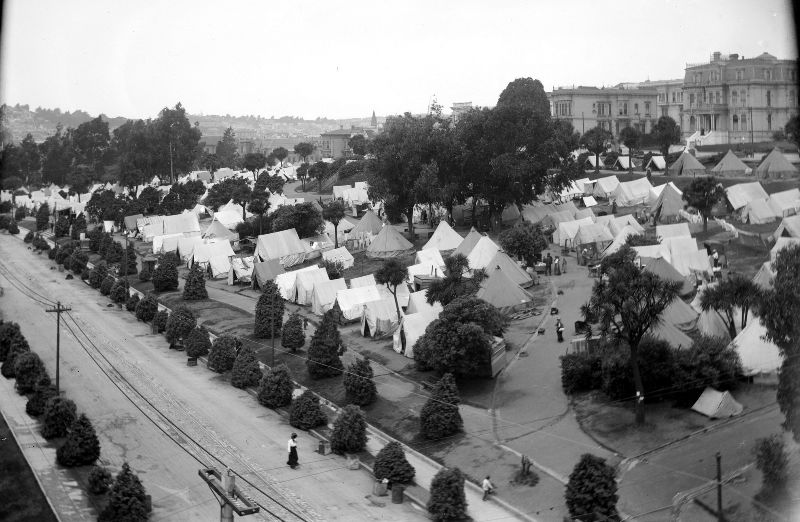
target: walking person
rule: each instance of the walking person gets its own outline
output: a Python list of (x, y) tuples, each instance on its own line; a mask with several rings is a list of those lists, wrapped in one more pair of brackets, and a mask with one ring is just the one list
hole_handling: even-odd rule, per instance
[(553, 259), (550, 253), (548, 251), (547, 255), (544, 260), (545, 264), (545, 274), (549, 276), (550, 275), (552, 275), (552, 269)]
[(554, 273), (555, 275), (559, 275), (561, 274), (560, 269), (561, 264), (559, 255), (554, 258), (553, 264), (554, 266)]
[(566, 273), (566, 267), (567, 265), (566, 256), (562, 256), (561, 259), (561, 273), (564, 274)]
[(490, 494), (494, 493), (494, 487), (490, 480), (490, 476), (487, 475), (482, 483), (482, 488), (484, 492), (483, 501), (486, 501)]
[(297, 445), (296, 441), (297, 435), (296, 433), (292, 433), (287, 445), (288, 453), (288, 459), (287, 464), (294, 470), (299, 464), (298, 460)]
[(556, 328), (557, 338), (558, 342), (563, 342), (563, 334), (564, 328), (563, 324), (560, 319), (561, 318), (557, 318), (555, 328)]

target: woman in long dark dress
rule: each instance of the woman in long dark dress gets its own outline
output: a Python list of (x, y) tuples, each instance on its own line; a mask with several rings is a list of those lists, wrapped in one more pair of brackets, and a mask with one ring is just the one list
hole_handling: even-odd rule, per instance
[(298, 465), (298, 459), (297, 446), (296, 442), (297, 434), (293, 432), (289, 441), (288, 442), (288, 459), (287, 464), (294, 470)]

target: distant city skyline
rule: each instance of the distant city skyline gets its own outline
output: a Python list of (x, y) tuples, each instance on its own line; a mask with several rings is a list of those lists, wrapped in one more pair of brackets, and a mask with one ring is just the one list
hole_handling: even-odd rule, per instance
[(534, 2), (523, 0), (440, 2), (349, 2), (345, 8), (315, 1), (305, 2), (234, 0), (223, 5), (185, 0), (155, 0), (142, 3), (81, 0), (71, 2), (7, 0), (4, 5), (0, 61), (0, 100), (5, 103), (137, 118), (155, 117), (161, 108), (180, 102), (191, 114), (345, 119), (425, 111), (435, 96), (447, 113), (452, 103), (472, 101), (473, 105), (492, 106), (503, 88), (517, 77), (540, 79), (546, 91), (565, 85), (606, 85), (682, 78), (686, 64), (706, 61), (716, 51), (752, 57), (767, 52), (781, 59), (797, 59), (796, 35), (789, 1), (622, 0), (599, 12), (594, 1)]

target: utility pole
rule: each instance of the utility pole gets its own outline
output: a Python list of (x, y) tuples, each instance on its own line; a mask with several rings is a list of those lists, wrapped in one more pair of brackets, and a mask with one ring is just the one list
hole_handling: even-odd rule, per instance
[(271, 298), (271, 304), (272, 312), (270, 320), (271, 326), (271, 338), (272, 348), (271, 363), (271, 367), (274, 371), (275, 365), (275, 343), (274, 328), (275, 324), (274, 323), (275, 319), (274, 315), (275, 311), (275, 294), (273, 291)]
[(721, 469), (721, 453), (717, 452), (715, 456), (716, 458), (716, 467), (717, 473), (716, 477), (717, 483), (717, 514), (718, 522), (724, 522), (723, 510), (722, 503), (722, 492)]
[(57, 340), (56, 361), (56, 386), (57, 394), (61, 393), (60, 392), (60, 317), (62, 312), (72, 311), (72, 308), (62, 307), (59, 300), (56, 307), (46, 310), (46, 312), (53, 312), (57, 313), (57, 335), (56, 342)]

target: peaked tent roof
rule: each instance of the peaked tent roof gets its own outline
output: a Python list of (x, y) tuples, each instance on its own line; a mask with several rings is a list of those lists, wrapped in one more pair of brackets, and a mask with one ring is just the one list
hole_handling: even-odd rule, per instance
[(612, 242), (605, 249), (600, 256), (604, 257), (614, 253), (620, 249), (626, 243), (628, 238), (632, 235), (638, 235), (642, 234), (630, 225), (626, 225), (619, 231)]
[(319, 267), (315, 265), (311, 265), (297, 270), (289, 271), (279, 274), (275, 278), (275, 282), (278, 287), (282, 297), (288, 300), (294, 300), (296, 281), (297, 275), (305, 271), (313, 271), (318, 270)]
[(593, 195), (595, 197), (607, 198), (611, 196), (619, 184), (619, 179), (614, 175), (606, 177), (598, 178), (595, 184)]
[(656, 236), (660, 239), (683, 237), (687, 237), (691, 238), (691, 232), (687, 222), (673, 224), (659, 225), (656, 226)]
[(325, 251), (322, 252), (322, 257), (323, 261), (340, 262), (342, 263), (344, 269), (351, 268), (354, 264), (354, 259), (351, 253), (343, 246), (338, 248)]
[(238, 239), (238, 233), (233, 232), (223, 225), (215, 216), (208, 228), (205, 231), (202, 236), (204, 239), (213, 238), (217, 238), (224, 239), (229, 241)]
[(350, 232), (350, 235), (356, 237), (360, 234), (364, 234), (369, 233), (375, 236), (378, 235), (383, 228), (383, 223), (379, 217), (375, 213), (368, 209), (362, 218)]
[(137, 221), (145, 216), (142, 214), (133, 214), (135, 215), (124, 216), (124, 222), (125, 228), (130, 231), (137, 229)]
[(485, 269), (495, 255), (501, 248), (487, 236), (482, 236), (480, 239), (467, 257), (470, 269)]
[(413, 244), (403, 237), (394, 226), (388, 225), (383, 227), (376, 237), (372, 241), (366, 251), (367, 258), (376, 258), (383, 259), (403, 256), (412, 253), (414, 250)]
[(767, 199), (769, 196), (759, 182), (750, 182), (748, 183), (742, 183), (730, 186), (725, 189), (726, 195), (729, 202), (734, 210), (739, 210), (751, 201), (758, 199)]
[(317, 282), (312, 291), (312, 303), (311, 301), (312, 312), (316, 315), (321, 316), (326, 312), (332, 308), (336, 300), (337, 292), (347, 288), (345, 280), (342, 277), (337, 279)]
[(315, 270), (303, 271), (297, 273), (295, 284), (295, 302), (301, 305), (307, 305), (312, 303), (313, 297), (313, 291), (316, 284), (330, 280), (326, 270), (323, 268), (315, 267)]
[(797, 213), (800, 208), (800, 189), (796, 188), (791, 189), (771, 194), (768, 201), (770, 206), (775, 212), (779, 216), (783, 217)]
[(411, 293), (409, 296), (409, 301), (406, 312), (410, 315), (420, 312), (431, 313), (435, 313), (437, 317), (439, 313), (443, 310), (441, 303), (437, 301), (432, 305), (427, 302), (427, 289)]
[(797, 176), (798, 171), (776, 147), (763, 159), (761, 164), (756, 168), (756, 176), (760, 178), (773, 178), (771, 179), (785, 178)]
[(253, 262), (253, 270), (252, 283), (254, 287), (263, 288), (263, 285), (268, 281), (275, 280), (277, 276), (285, 272), (283, 267), (278, 260), (271, 260), (263, 262)]
[(576, 245), (601, 244), (601, 249), (613, 241), (614, 237), (607, 227), (601, 224), (589, 223), (591, 224), (582, 224), (579, 228), (574, 241)]
[(523, 289), (512, 281), (502, 270), (492, 270), (481, 284), (476, 296), (491, 304), (503, 312), (507, 312), (528, 307), (533, 303), (533, 298), (530, 293)]
[(795, 245), (800, 245), (800, 238), (790, 237), (778, 237), (774, 245), (770, 251), (770, 262), (775, 262), (776, 259), (779, 252), (785, 248)]
[(758, 199), (749, 202), (745, 207), (743, 215), (750, 224), (764, 224), (774, 222), (779, 217), (771, 207), (766, 199)]
[(710, 171), (714, 174), (724, 176), (743, 176), (751, 173), (752, 169), (745, 164), (729, 149), (728, 151), (718, 164), (714, 166)]
[(428, 325), (438, 318), (438, 312), (426, 311), (406, 315), (401, 318), (400, 327), (396, 329), (393, 335), (393, 348), (395, 352), (403, 354), (408, 358), (414, 358), (413, 347), (416, 342), (425, 332)]
[(774, 288), (774, 274), (772, 270), (770, 261), (766, 261), (761, 266), (753, 278), (753, 283), (761, 289), (764, 290), (770, 290)]
[[(627, 214), (620, 216), (613, 216), (613, 219), (607, 222), (607, 226), (612, 235), (616, 235), (620, 230), (626, 226), (629, 226), (633, 228), (639, 233), (644, 233), (644, 229), (632, 214)], [(603, 224), (602, 222), (597, 224)]]
[(800, 238), (800, 215), (796, 215), (794, 216), (784, 217), (773, 235), (774, 238), (785, 237), (791, 237)]
[(660, 194), (654, 203), (650, 207), (651, 212), (655, 213), (660, 217), (670, 217), (677, 216), (684, 207), (684, 202), (681, 195), (677, 189), (674, 188), (671, 182), (662, 189)]
[(369, 274), (356, 278), (352, 278), (349, 283), (349, 288), (357, 288), (367, 286), (374, 286), (377, 284), (373, 274)]
[(647, 178), (640, 178), (631, 181), (620, 183), (609, 197), (615, 201), (618, 206), (633, 206), (639, 204), (646, 204), (650, 199), (650, 194), (652, 186), (650, 182)]
[(435, 249), (422, 249), (424, 250), (417, 251), (415, 257), (415, 263), (420, 264), (420, 263), (433, 265), (442, 268), (444, 268), (445, 265), (439, 250)]
[(498, 270), (502, 271), (507, 276), (516, 284), (524, 288), (530, 286), (533, 281), (531, 275), (523, 269), (503, 251), (498, 251), (492, 258), (486, 267), (487, 275), (491, 272)]
[(777, 371), (782, 363), (782, 357), (777, 346), (764, 338), (766, 334), (766, 329), (758, 318), (753, 318), (737, 336), (733, 343), (740, 357), (744, 376), (750, 376), (765, 373), (772, 373)]
[(666, 166), (666, 162), (664, 157), (660, 155), (652, 155), (648, 163), (645, 167), (645, 169), (649, 168), (652, 170), (665, 170)]
[(435, 249), (441, 251), (451, 251), (457, 248), (464, 239), (444, 220), (441, 220), (436, 229), (431, 237), (423, 247), (423, 250), (428, 249)]
[(680, 274), (671, 263), (662, 257), (651, 259), (642, 269), (657, 275), (661, 278), (666, 280), (679, 282), (683, 285), (679, 290), (679, 295), (687, 295), (694, 291), (694, 286), (689, 278)]
[(468, 234), (453, 252), (452, 255), (461, 254), (465, 256), (465, 257), (469, 255), (475, 246), (478, 242), (483, 236), (473, 226)]
[(576, 220), (582, 219), (588, 217), (593, 219), (596, 217), (593, 210), (590, 208), (584, 208), (582, 209), (577, 211), (574, 216)]
[(377, 286), (364, 286), (362, 287), (339, 290), (336, 298), (344, 318), (349, 321), (360, 319), (364, 305), (368, 302), (379, 300), (383, 298)]
[(712, 419), (733, 417), (741, 414), (743, 410), (743, 406), (735, 400), (729, 391), (721, 392), (707, 386), (701, 395), (694, 404), (691, 409)]
[(304, 262), (307, 249), (301, 241), (295, 229), (289, 229), (258, 236), (255, 253), (261, 260), (278, 259), (285, 268)]
[(689, 176), (705, 175), (706, 173), (705, 167), (691, 154), (685, 151), (678, 158), (667, 170), (668, 175), (680, 176), (678, 175)]
[[(382, 299), (365, 303), (361, 317), (361, 326), (360, 330), (362, 335), (366, 336), (368, 331), (370, 337), (383, 337), (391, 334), (399, 325), (397, 310), (393, 297), (386, 297)], [(402, 318), (402, 310), (399, 317)]]

